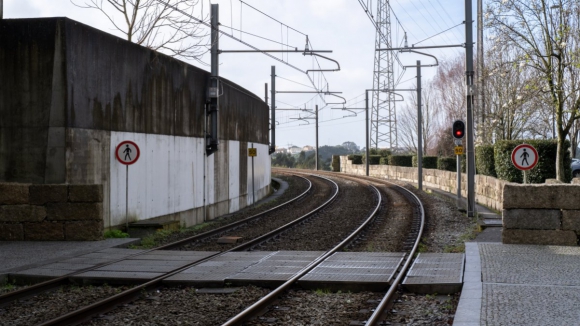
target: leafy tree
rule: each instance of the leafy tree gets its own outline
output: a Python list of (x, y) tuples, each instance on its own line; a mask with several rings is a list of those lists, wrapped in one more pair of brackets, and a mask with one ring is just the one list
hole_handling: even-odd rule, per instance
[(296, 163), (295, 159), (291, 154), (287, 153), (286, 154), (282, 153), (278, 153), (271, 156), (271, 162), (272, 166), (283, 167), (291, 168), (295, 167)]

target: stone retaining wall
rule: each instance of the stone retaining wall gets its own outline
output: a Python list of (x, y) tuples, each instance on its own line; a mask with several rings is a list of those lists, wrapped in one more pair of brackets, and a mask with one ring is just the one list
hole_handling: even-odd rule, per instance
[(580, 187), (576, 184), (540, 184), (524, 185), (511, 183), (505, 185), (503, 193), (503, 225), (502, 242), (508, 244), (566, 245), (571, 246), (577, 246), (580, 233)]
[(23, 240), (64, 240), (69, 241), (100, 240), (103, 236), (103, 217), (102, 208), (103, 194), (101, 185), (31, 184), (9, 183), (0, 183), (0, 240), (8, 241)]
[[(503, 188), (508, 182), (491, 177), (480, 175), (475, 175), (475, 181), (476, 201), (480, 204), (499, 211), (503, 208), (502, 204)], [(369, 176), (398, 180), (416, 183), (418, 178), (418, 172), (416, 167), (407, 167), (384, 165), (369, 165)], [(423, 185), (429, 187), (438, 189), (452, 193), (457, 193), (456, 172), (445, 171), (434, 169), (423, 169)], [(360, 175), (366, 175), (365, 164), (354, 164), (345, 156), (340, 156), (341, 172)], [(461, 174), (461, 192), (463, 197), (467, 197), (467, 179), (466, 174)]]

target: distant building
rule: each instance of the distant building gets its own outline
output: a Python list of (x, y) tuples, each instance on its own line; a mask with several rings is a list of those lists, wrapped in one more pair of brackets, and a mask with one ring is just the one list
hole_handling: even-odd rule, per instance
[(284, 154), (288, 153), (288, 149), (283, 147), (276, 147), (275, 153), (278, 154)]
[(302, 148), (302, 149), (304, 152), (313, 151), (314, 151), (314, 147), (309, 145), (307, 145)]
[(291, 152), (289, 153), (293, 155), (295, 154), (299, 154), (302, 150), (303, 149), (297, 146), (292, 146), (288, 148), (288, 151)]

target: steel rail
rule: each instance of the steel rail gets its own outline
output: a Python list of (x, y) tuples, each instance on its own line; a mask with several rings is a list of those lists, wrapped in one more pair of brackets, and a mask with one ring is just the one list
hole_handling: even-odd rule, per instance
[[(161, 282), (165, 279), (181, 272), (187, 269), (221, 255), (234, 251), (239, 251), (244, 245), (252, 246), (264, 240), (262, 236), (241, 245), (219, 253), (203, 258), (171, 271), (152, 279), (144, 283), (105, 299), (99, 301), (89, 305), (37, 325), (39, 326), (60, 325), (75, 325), (89, 320), (93, 316), (113, 309), (119, 305), (127, 303), (132, 301), (139, 297), (143, 291), (150, 291), (161, 286)], [(302, 220), (309, 215), (312, 215), (332, 202), (338, 193), (338, 185), (337, 192), (330, 199), (314, 210), (310, 213), (298, 218)], [(270, 232), (270, 237), (275, 236), (278, 232)], [(312, 183), (308, 189), (300, 197), (310, 191)]]
[(367, 219), (354, 231), (346, 238), (333, 248), (320, 256), (297, 273), (287, 281), (271, 292), (223, 324), (221, 326), (226, 326), (239, 325), (245, 321), (257, 315), (270, 304), (278, 298), (280, 294), (287, 290), (303, 276), (336, 252), (342, 249), (354, 240), (374, 219), (381, 206), (382, 197), (378, 189), (372, 185), (369, 185), (374, 191), (378, 198), (377, 205)]

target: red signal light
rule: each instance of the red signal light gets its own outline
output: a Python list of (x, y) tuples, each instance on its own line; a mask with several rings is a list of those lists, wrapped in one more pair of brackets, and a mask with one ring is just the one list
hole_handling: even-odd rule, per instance
[(457, 139), (461, 139), (464, 137), (465, 131), (465, 123), (461, 120), (457, 120), (453, 122), (452, 133), (453, 137)]

